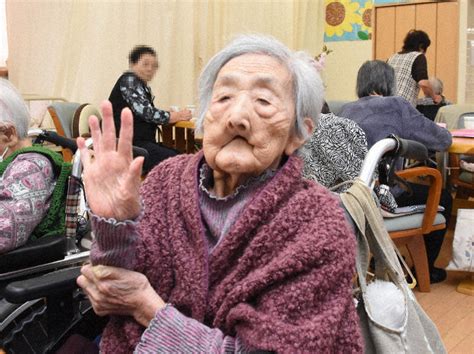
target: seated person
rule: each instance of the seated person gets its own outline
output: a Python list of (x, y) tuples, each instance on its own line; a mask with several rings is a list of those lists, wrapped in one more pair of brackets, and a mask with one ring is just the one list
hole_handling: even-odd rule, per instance
[(109, 353), (151, 352), (244, 352), (252, 350), (286, 352), (359, 352), (363, 350), (358, 321), (351, 293), (355, 261), (355, 240), (337, 198), (320, 185), (302, 178), (302, 162), (297, 153), (317, 122), (322, 105), (323, 87), (318, 74), (308, 63), (275, 39), (259, 35), (239, 36), (209, 61), (200, 78), (200, 111), (198, 125), (203, 132), (203, 150), (195, 155), (181, 155), (164, 161), (148, 175), (139, 192), (142, 158), (131, 159), (131, 138), (132, 114), (126, 108), (122, 113), (122, 127), (117, 148), (110, 104), (103, 104), (103, 133), (96, 118), (90, 118), (92, 138), (99, 142), (93, 163), (82, 138), (77, 138), (84, 166), (84, 179), (96, 241), (91, 252), (92, 265), (85, 265), (77, 281), (89, 297), (97, 314), (113, 315), (102, 336), (101, 351)]
[(0, 79), (0, 244), (0, 253), (4, 253), (25, 244), (31, 236), (36, 237), (65, 234), (65, 209), (67, 178), (70, 171), (70, 165), (64, 164), (60, 155), (44, 148), (33, 146), (28, 136), (28, 130), (30, 119), (27, 107), (20, 94), (10, 82), (4, 79)]
[[(349, 181), (357, 177), (361, 169), (363, 161), (367, 152), (367, 144), (364, 132), (354, 121), (329, 113), (320, 115), (318, 124), (311, 137), (301, 150), (301, 156), (304, 162), (303, 173), (304, 177), (318, 182), (328, 188), (334, 187), (342, 182)], [(337, 188), (337, 192), (341, 192), (348, 188), (350, 184)]]
[[(321, 114), (318, 124), (311, 137), (307, 142), (300, 150), (300, 154), (304, 162), (303, 176), (308, 179), (313, 180), (338, 193), (342, 193), (350, 187), (352, 183), (346, 183), (356, 178), (360, 173), (364, 159), (368, 151), (367, 146), (367, 142), (364, 131), (352, 120), (329, 113), (327, 114)], [(392, 211), (398, 206), (390, 192), (386, 189), (376, 185), (374, 189), (381, 207), (387, 210)]]
[[(346, 104), (343, 108), (342, 115), (356, 122), (365, 132), (369, 149), (378, 141), (392, 134), (402, 138), (417, 141), (425, 145), (429, 150), (444, 151), (451, 145), (452, 137), (448, 130), (440, 127), (420, 113), (402, 97), (393, 96), (395, 92), (395, 76), (393, 68), (383, 61), (374, 60), (365, 62), (359, 70), (357, 78), (357, 93), (359, 100)], [(436, 283), (442, 281), (446, 278), (445, 270), (434, 266), (435, 261), (438, 256), (446, 229), (432, 232), (424, 238), (427, 251), (431, 283)], [(428, 196), (428, 186), (412, 183), (408, 183), (412, 190), (408, 192), (396, 187), (390, 190), (399, 206), (425, 204)], [(448, 223), (451, 212), (452, 198), (447, 191), (443, 189), (440, 203), (445, 209), (443, 213)], [(398, 162), (398, 169), (401, 169), (402, 161)]]
[(123, 108), (127, 107), (131, 110), (134, 117), (134, 131), (133, 144), (147, 150), (149, 155), (144, 164), (144, 173), (146, 173), (162, 161), (179, 153), (175, 150), (166, 147), (156, 142), (156, 135), (158, 126), (191, 119), (192, 115), (190, 110), (184, 110), (177, 112), (172, 112), (161, 110), (155, 107), (153, 102), (154, 98), (151, 89), (148, 85), (155, 75), (159, 67), (156, 53), (153, 48), (146, 46), (137, 46), (129, 53), (129, 62), (130, 70), (121, 75), (114, 86), (110, 95), (109, 99), (113, 107), (115, 123), (117, 127), (117, 135), (120, 128), (120, 113)]
[(426, 117), (433, 121), (435, 118), (438, 111), (440, 107), (451, 104), (443, 95), (443, 84), (441, 80), (437, 78), (433, 77), (429, 79), (429, 81), (435, 95), (439, 95), (441, 98), (441, 100), (437, 105), (430, 96), (426, 96), (417, 100), (417, 104), (416, 109), (422, 113)]

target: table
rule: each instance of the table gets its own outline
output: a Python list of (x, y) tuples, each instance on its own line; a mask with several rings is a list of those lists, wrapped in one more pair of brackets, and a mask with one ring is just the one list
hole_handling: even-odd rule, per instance
[(443, 179), (443, 188), (447, 187), (446, 186), (447, 178), (447, 171), (449, 170), (448, 163), (448, 156), (450, 153), (455, 154), (459, 154), (474, 155), (474, 138), (466, 137), (452, 137), (452, 143), (448, 150), (441, 153), (440, 171), (442, 175)]
[(177, 150), (182, 153), (193, 153), (197, 151), (196, 144), (197, 141), (201, 140), (201, 137), (195, 135), (195, 120), (189, 121), (181, 121), (174, 124), (167, 125), (162, 127), (162, 142), (165, 146), (173, 148)]

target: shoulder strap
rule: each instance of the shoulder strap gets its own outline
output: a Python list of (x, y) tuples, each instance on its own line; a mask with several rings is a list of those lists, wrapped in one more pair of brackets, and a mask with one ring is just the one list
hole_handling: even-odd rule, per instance
[(365, 287), (365, 277), (367, 272), (370, 253), (375, 257), (376, 266), (376, 277), (380, 279), (387, 279), (387, 277), (394, 281), (399, 283), (404, 281), (404, 276), (397, 256), (396, 247), (390, 237), (384, 225), (382, 216), (373, 198), (370, 188), (365, 185), (360, 179), (356, 179), (351, 187), (345, 193), (341, 194), (341, 199), (345, 207), (353, 219), (359, 231), (357, 237), (358, 241), (357, 270), (360, 279), (361, 285)]

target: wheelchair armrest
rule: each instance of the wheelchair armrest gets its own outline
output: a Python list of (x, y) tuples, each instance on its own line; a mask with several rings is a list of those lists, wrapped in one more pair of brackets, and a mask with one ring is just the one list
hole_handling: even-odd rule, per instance
[(61, 236), (62, 237), (45, 237), (29, 241), (24, 245), (0, 256), (0, 267), (1, 273), (4, 273), (24, 268), (42, 264), (62, 259), (66, 253), (66, 238)]
[(58, 295), (73, 291), (77, 287), (76, 283), (76, 279), (80, 274), (81, 267), (73, 267), (60, 270), (33, 278), (14, 282), (8, 284), (4, 291), (4, 296), (6, 300), (12, 303), (21, 303), (35, 299), (45, 297), (49, 297)]
[(408, 169), (405, 170), (397, 171), (397, 175), (402, 178), (410, 178), (422, 176), (429, 176), (430, 178), (429, 191), (428, 198), (426, 202), (426, 208), (424, 214), (423, 222), (422, 226), (423, 234), (427, 234), (431, 232), (433, 228), (433, 224), (437, 213), (438, 213), (438, 206), (440, 201), (442, 186), (442, 178), (441, 173), (437, 169), (426, 167), (416, 167)]

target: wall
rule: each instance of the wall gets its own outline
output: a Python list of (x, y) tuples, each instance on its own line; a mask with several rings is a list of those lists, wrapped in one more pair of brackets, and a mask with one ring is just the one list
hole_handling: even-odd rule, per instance
[(326, 100), (355, 100), (357, 96), (355, 92), (357, 73), (361, 65), (366, 61), (372, 59), (372, 40), (364, 41), (329, 42), (325, 44), (334, 52), (329, 54), (326, 61), (327, 65), (324, 74), (324, 79), (326, 87)]
[(184, 106), (188, 104), (196, 103), (197, 79), (201, 70), (208, 60), (231, 38), (240, 33), (258, 32), (273, 35), (293, 49), (309, 51), (313, 55), (321, 51), (324, 17), (324, 0), (304, 0), (232, 1), (210, 0), (191, 1), (187, 0), (163, 1), (49, 1), (7, 0), (7, 18), (9, 41), (9, 78), (24, 93), (64, 97), (70, 101), (97, 103), (108, 96), (119, 75), (128, 68), (127, 54), (134, 45), (147, 44), (156, 48), (161, 66), (156, 77), (150, 84), (156, 96), (157, 107), (167, 109), (172, 105)]

